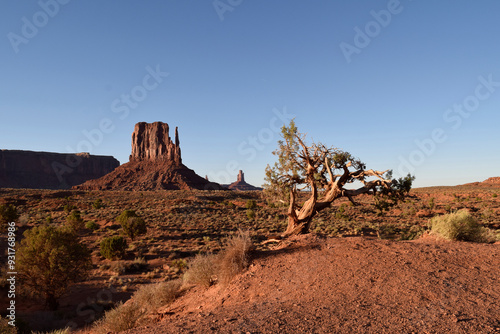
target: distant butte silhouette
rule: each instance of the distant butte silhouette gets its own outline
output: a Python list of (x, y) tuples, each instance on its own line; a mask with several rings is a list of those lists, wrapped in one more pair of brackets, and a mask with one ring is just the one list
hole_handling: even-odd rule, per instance
[(98, 179), (86, 182), (73, 188), (84, 190), (187, 190), (191, 189), (208, 190), (221, 190), (225, 188), (216, 183), (210, 182), (197, 174), (182, 163), (179, 135), (176, 126), (174, 142), (169, 136), (169, 127), (167, 123), (159, 122), (149, 123), (141, 122), (136, 124), (132, 136), (132, 149), (129, 162), (120, 166), (110, 173)]
[(229, 190), (244, 191), (258, 191), (263, 189), (259, 187), (256, 187), (245, 182), (243, 170), (239, 170), (239, 173), (237, 177), (237, 181), (227, 186)]
[(98, 178), (112, 171), (119, 166), (120, 162), (111, 156), (98, 156), (87, 153), (67, 153), (41, 152), (18, 150), (6, 150), (2, 149), (0, 152), (0, 188), (20, 188), (43, 189), (68, 189), (85, 181)]

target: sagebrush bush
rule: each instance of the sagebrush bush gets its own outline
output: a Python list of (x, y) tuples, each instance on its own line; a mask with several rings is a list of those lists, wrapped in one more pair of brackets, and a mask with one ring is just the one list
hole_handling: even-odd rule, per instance
[(70, 214), (66, 219), (67, 226), (71, 228), (75, 231), (78, 231), (84, 228), (84, 221), (81, 217), (81, 213), (77, 210), (73, 210)]
[(9, 324), (10, 319), (4, 318), (0, 316), (0, 333), (5, 334), (16, 334), (17, 332), (16, 328), (10, 325)]
[(128, 245), (125, 239), (121, 236), (113, 236), (111, 237), (105, 238), (101, 241), (100, 246), (100, 254), (104, 257), (108, 259), (123, 258)]
[(101, 199), (97, 199), (92, 203), (92, 207), (95, 209), (99, 209), (103, 207), (102, 201)]
[(7, 223), (12, 222), (16, 222), (19, 217), (17, 210), (15, 206), (11, 204), (7, 204), (9, 205), (0, 205), (0, 231), (5, 231), (7, 227)]
[(24, 234), (24, 238), (21, 242), (19, 247), (18, 254), (17, 268), (22, 279), (20, 280), (28, 292), (35, 296), (39, 296), (44, 297), (47, 304), (51, 309), (56, 309), (58, 305), (58, 300), (67, 290), (70, 283), (79, 281), (85, 277), (92, 267), (91, 254), (89, 250), (86, 246), (79, 242), (78, 238), (73, 231), (63, 228), (58, 228), (51, 226), (43, 225), (27, 230)]
[(257, 206), (257, 202), (253, 199), (249, 199), (251, 200), (247, 200), (246, 204), (246, 208), (249, 209), (255, 209)]
[(194, 259), (189, 265), (188, 269), (184, 275), (184, 281), (188, 284), (202, 285), (206, 287), (210, 286), (214, 283), (217, 276), (218, 269), (219, 263), (219, 255), (211, 254), (198, 254)]
[(138, 217), (138, 216), (134, 210), (125, 210), (121, 212), (121, 213), (116, 219), (117, 222), (121, 224), (125, 223), (127, 222), (129, 218), (134, 217)]
[(253, 220), (255, 217), (255, 211), (252, 209), (247, 209), (246, 212), (247, 218), (251, 220)]
[(90, 230), (97, 230), (101, 227), (94, 221), (87, 221), (89, 222), (85, 223), (85, 227)]
[(145, 234), (147, 231), (146, 223), (145, 222), (142, 218), (138, 217), (130, 217), (126, 222), (121, 224), (124, 232), (127, 236), (129, 236), (133, 241), (136, 236)]
[(430, 220), (431, 228), (431, 232), (449, 240), (481, 242), (489, 242), (493, 241), (490, 235), (490, 231), (480, 225), (474, 217), (465, 208), (456, 212), (435, 217)]
[(117, 222), (120, 223), (123, 229), (124, 233), (128, 236), (133, 240), (136, 236), (145, 234), (147, 231), (146, 223), (142, 218), (137, 215), (135, 211), (131, 210), (124, 210), (116, 219)]

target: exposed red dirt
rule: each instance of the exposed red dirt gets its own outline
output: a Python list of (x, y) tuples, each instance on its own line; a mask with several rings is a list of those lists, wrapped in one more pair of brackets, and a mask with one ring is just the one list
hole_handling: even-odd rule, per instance
[(131, 334), (183, 333), (471, 333), (500, 333), (500, 244), (481, 244), (442, 241), (428, 236), (416, 241), (397, 242), (359, 237), (350, 238), (322, 239), (310, 235), (296, 238), (287, 248), (260, 254), (260, 258), (255, 259), (249, 270), (237, 278), (225, 289), (216, 286), (209, 289), (195, 288), (171, 305), (160, 310), (159, 323), (125, 332)]

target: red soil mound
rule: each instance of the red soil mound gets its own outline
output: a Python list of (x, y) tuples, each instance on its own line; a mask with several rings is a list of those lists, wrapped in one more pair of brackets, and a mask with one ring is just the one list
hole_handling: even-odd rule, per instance
[(128, 331), (129, 334), (189, 333), (477, 333), (500, 333), (500, 317), (500, 244), (481, 244), (438, 241), (430, 237), (411, 242), (398, 242), (363, 238), (359, 237), (321, 240), (311, 236), (296, 238), (290, 247), (265, 254), (255, 260), (247, 272), (238, 277), (225, 290), (216, 286), (209, 289), (195, 288), (168, 307), (160, 310), (159, 323)]
[(171, 164), (161, 160), (155, 161), (132, 161), (120, 166), (110, 173), (98, 179), (88, 181), (73, 188), (83, 190), (138, 190), (142, 191), (153, 190), (187, 190), (191, 189), (210, 190), (215, 190), (222, 189), (220, 185), (209, 182), (182, 164)]

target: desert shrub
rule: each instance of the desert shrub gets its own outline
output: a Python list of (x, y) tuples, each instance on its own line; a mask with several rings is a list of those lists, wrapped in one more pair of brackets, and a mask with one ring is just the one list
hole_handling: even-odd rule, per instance
[(117, 261), (110, 265), (109, 265), (108, 269), (112, 270), (113, 271), (118, 275), (128, 273), (140, 272), (146, 270), (144, 269), (148, 268), (148, 264), (146, 260), (142, 257), (134, 259), (135, 260), (131, 262), (121, 261)]
[(133, 241), (136, 236), (145, 234), (147, 231), (146, 223), (145, 222), (142, 218), (138, 217), (130, 217), (126, 222), (121, 224), (124, 232), (128, 236), (129, 236)]
[(409, 227), (408, 227), (401, 232), (400, 239), (403, 240), (413, 240), (417, 239), (421, 237), (425, 230), (424, 228), (418, 225), (413, 225)]
[(120, 223), (126, 235), (130, 237), (133, 240), (136, 236), (144, 234), (147, 232), (147, 229), (145, 221), (137, 215), (135, 211), (131, 210), (124, 210), (116, 219), (117, 222)]
[(456, 212), (435, 217), (430, 220), (431, 228), (431, 232), (449, 240), (483, 242), (488, 242), (492, 241), (490, 235), (491, 235), (489, 230), (481, 226), (473, 216), (465, 208)]
[(134, 303), (136, 303), (142, 311), (146, 313), (154, 311), (160, 307), (168, 304), (172, 302), (180, 296), (182, 284), (182, 280), (180, 279), (142, 286), (134, 293), (133, 298)]
[(118, 275), (121, 275), (125, 273), (127, 268), (126, 267), (125, 263), (121, 261), (116, 261), (109, 265), (109, 269)]
[(115, 308), (106, 312), (103, 318), (96, 323), (94, 329), (97, 333), (102, 334), (113, 332), (120, 332), (137, 327), (148, 313), (172, 302), (180, 295), (182, 283), (181, 280), (172, 280), (174, 281), (163, 282), (155, 284), (144, 285), (135, 292), (130, 302), (126, 304), (120, 304)]
[(97, 230), (101, 227), (94, 221), (88, 221), (85, 225), (86, 228), (90, 230)]
[(71, 333), (71, 329), (69, 328), (64, 328), (66, 329), (61, 329), (55, 330), (48, 332), (31, 332), (31, 334), (69, 334)]
[(19, 217), (17, 210), (15, 206), (11, 204), (7, 204), (9, 205), (0, 205), (0, 231), (4, 231), (7, 227), (7, 223), (16, 221)]
[(51, 309), (56, 309), (58, 305), (57, 301), (66, 291), (70, 283), (79, 281), (85, 277), (92, 267), (91, 254), (89, 250), (86, 246), (79, 242), (77, 235), (71, 230), (44, 225), (32, 228), (24, 233), (24, 238), (19, 245), (17, 268), (21, 278), (20, 280), (31, 295), (44, 297), (47, 304)]
[(73, 210), (70, 215), (66, 218), (66, 222), (67, 226), (76, 231), (83, 229), (84, 225), (84, 221), (81, 217), (80, 211), (76, 210)]
[(4, 318), (0, 316), (0, 333), (5, 334), (16, 334), (17, 332), (16, 328), (10, 325), (9, 324), (10, 319)]
[(184, 281), (188, 284), (202, 285), (206, 287), (211, 286), (214, 282), (217, 275), (218, 267), (219, 263), (219, 256), (212, 254), (198, 254), (195, 258), (190, 264), (187, 271), (184, 275)]
[(106, 312), (103, 318), (96, 322), (94, 329), (97, 333), (102, 334), (106, 334), (112, 332), (119, 332), (134, 328), (139, 325), (139, 320), (144, 314), (136, 303), (130, 303), (126, 304), (120, 303), (114, 308)]
[(248, 231), (244, 232), (240, 230), (237, 235), (233, 236), (228, 240), (224, 249), (221, 253), (220, 256), (218, 272), (218, 281), (223, 285), (227, 285), (233, 278), (247, 267), (249, 263), (249, 254), (252, 247), (251, 239)]
[(70, 213), (72, 210), (76, 210), (77, 208), (77, 207), (71, 204), (68, 203), (64, 205), (63, 209), (66, 213)]
[(252, 209), (247, 209), (246, 212), (247, 218), (251, 220), (253, 220), (255, 217), (255, 211)]
[(125, 223), (127, 222), (129, 218), (134, 217), (138, 217), (138, 216), (134, 210), (125, 210), (121, 212), (121, 213), (116, 219), (117, 222), (121, 224)]
[(131, 272), (139, 272), (145, 270), (149, 266), (145, 258), (143, 257), (136, 257), (132, 263), (130, 263), (127, 270)]
[(102, 256), (108, 259), (123, 258), (125, 251), (127, 248), (127, 243), (125, 239), (121, 236), (113, 236), (111, 237), (105, 238), (101, 241), (100, 246), (100, 252)]
[(255, 209), (257, 206), (257, 204), (255, 200), (253, 199), (249, 199), (251, 200), (247, 200), (246, 204), (246, 208), (249, 209)]
[(187, 261), (184, 259), (176, 259), (171, 262), (171, 266), (177, 269), (177, 271), (181, 271), (185, 269), (187, 266)]
[(92, 203), (92, 207), (97, 210), (98, 209), (102, 208), (103, 206), (102, 201), (101, 199), (97, 199)]

